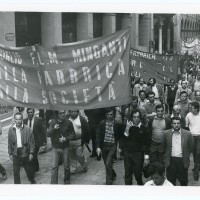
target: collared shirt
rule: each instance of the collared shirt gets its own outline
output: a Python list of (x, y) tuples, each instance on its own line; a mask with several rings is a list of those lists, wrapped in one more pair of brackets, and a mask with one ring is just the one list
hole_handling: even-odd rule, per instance
[(143, 106), (146, 110), (147, 114), (152, 114), (150, 113), (156, 112), (155, 108), (157, 104), (157, 103), (154, 102), (153, 104), (149, 102), (148, 102)]
[(155, 98), (159, 98), (159, 95), (156, 83), (153, 87), (152, 85), (152, 90), (155, 94)]
[(173, 90), (177, 87), (175, 85), (173, 86), (168, 86), (172, 89), (170, 90)]
[[(165, 178), (164, 184), (163, 182), (162, 186), (175, 186), (173, 184), (166, 179)], [(155, 181), (151, 180), (147, 182), (146, 182), (144, 186), (158, 186), (153, 182)]]
[[(127, 126), (126, 129), (124, 133), (124, 134), (127, 138), (129, 136), (129, 132), (130, 128), (128, 129), (127, 130)], [(132, 123), (131, 128), (132, 126), (140, 128), (142, 124), (141, 122), (137, 125), (136, 125)], [(128, 121), (127, 122), (128, 124)]]
[(22, 146), (21, 133), (21, 129), (23, 128), (23, 124), (19, 129), (16, 125), (15, 123), (13, 127), (16, 129), (17, 145), (17, 148), (21, 148)]
[[(174, 116), (173, 112), (170, 118), (173, 118)], [(178, 117), (181, 118), (181, 117), (180, 113)]]
[(114, 132), (113, 127), (114, 129), (114, 121), (110, 122), (106, 121), (105, 132), (104, 142), (109, 143), (115, 143)]
[(141, 122), (137, 125), (136, 126), (133, 122), (133, 126), (135, 127), (139, 127), (140, 128), (142, 124)]
[(138, 106), (144, 107), (143, 106), (148, 102), (150, 102), (146, 99), (145, 99), (142, 101), (139, 97), (138, 102)]
[(182, 153), (181, 138), (181, 130), (177, 131), (174, 131), (173, 129), (172, 134), (172, 147), (171, 156), (174, 157), (178, 157), (182, 158)]
[(31, 120), (31, 127), (30, 125), (30, 119), (28, 117), (28, 125), (27, 123), (28, 127), (30, 127), (32, 129), (33, 129), (34, 121), (35, 117), (33, 115), (33, 118)]
[(72, 122), (76, 136), (76, 140), (81, 138), (82, 132), (80, 119), (80, 115), (79, 117), (78, 115), (76, 119), (72, 119), (70, 116), (69, 120)]
[(192, 114), (194, 113), (189, 112), (186, 117), (185, 119), (186, 121), (186, 127), (189, 127), (190, 131), (193, 136), (200, 136), (200, 112), (196, 115)]

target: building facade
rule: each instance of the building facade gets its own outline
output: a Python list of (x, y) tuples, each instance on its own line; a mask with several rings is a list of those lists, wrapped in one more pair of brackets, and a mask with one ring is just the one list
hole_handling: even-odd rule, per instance
[(0, 43), (7, 46), (15, 47), (30, 46), (28, 45), (40, 44), (45, 46), (73, 42), (95, 38), (103, 36), (131, 26), (131, 47), (135, 49), (147, 52), (156, 52), (161, 54), (165, 52), (173, 53), (180, 52), (181, 44), (181, 40), (189, 37), (193, 37), (199, 35), (200, 29), (200, 16), (191, 14), (190, 15), (178, 14), (151, 14), (143, 13), (139, 14), (133, 13), (85, 13), (65, 13), (43, 12), (0, 12)]

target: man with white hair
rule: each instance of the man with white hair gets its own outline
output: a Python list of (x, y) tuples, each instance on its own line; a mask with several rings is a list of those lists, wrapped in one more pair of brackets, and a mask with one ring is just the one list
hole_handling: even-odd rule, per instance
[(185, 129), (185, 118), (181, 117), (180, 113), (181, 111), (181, 107), (178, 105), (174, 105), (173, 107), (172, 114), (170, 118), (172, 119), (174, 117), (179, 117), (180, 118), (180, 122), (181, 128)]

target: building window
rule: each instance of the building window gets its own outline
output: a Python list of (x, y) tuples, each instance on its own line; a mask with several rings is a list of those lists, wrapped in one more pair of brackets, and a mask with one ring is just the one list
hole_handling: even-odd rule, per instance
[(94, 38), (101, 37), (103, 35), (102, 30), (102, 16), (104, 16), (100, 13), (94, 13), (93, 16), (93, 36)]
[(41, 13), (35, 12), (16, 12), (15, 14), (15, 18), (16, 44), (17, 47), (28, 46), (36, 44), (41, 44)]
[(139, 14), (139, 21), (138, 30), (139, 36), (139, 40), (138, 42), (139, 46), (146, 46), (147, 44), (146, 45), (146, 40), (145, 40), (147, 36), (146, 34), (148, 34), (148, 32), (145, 32), (149, 30), (145, 30), (147, 25), (147, 23), (144, 15), (143, 14)]
[(77, 14), (75, 13), (62, 13), (62, 43), (67, 43), (76, 42), (77, 40)]

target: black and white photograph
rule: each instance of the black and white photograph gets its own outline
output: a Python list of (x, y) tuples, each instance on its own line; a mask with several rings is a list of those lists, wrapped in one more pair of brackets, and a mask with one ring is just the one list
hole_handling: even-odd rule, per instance
[(120, 188), (122, 191), (127, 188), (142, 189), (142, 192), (164, 188), (181, 191), (200, 186), (200, 16), (200, 10), (188, 11), (177, 10), (163, 12), (163, 9), (145, 10), (135, 9), (126, 11), (118, 9), (86, 10), (84, 5), (83, 9), (49, 9), (0, 9), (0, 184), (7, 187), (20, 185), (31, 188), (47, 186), (46, 191), (73, 187), (73, 192), (78, 193), (76, 188), (84, 186), (88, 191), (99, 189), (106, 190)]

